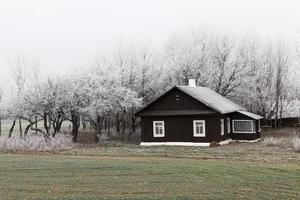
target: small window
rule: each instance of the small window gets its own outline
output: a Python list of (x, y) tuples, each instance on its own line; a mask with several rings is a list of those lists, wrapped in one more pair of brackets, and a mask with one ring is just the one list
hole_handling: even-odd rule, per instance
[(193, 120), (193, 136), (196, 137), (205, 137), (205, 120)]
[(254, 129), (255, 131), (253, 120), (233, 120), (233, 132), (236, 133), (254, 133)]
[(221, 135), (224, 135), (224, 119), (222, 119), (220, 120), (221, 130)]
[(231, 132), (230, 119), (231, 118), (227, 118), (227, 133), (230, 133)]
[(165, 136), (164, 125), (164, 121), (153, 121), (153, 136), (156, 137), (163, 137)]
[(261, 131), (261, 127), (260, 120), (258, 120), (258, 131), (260, 132)]

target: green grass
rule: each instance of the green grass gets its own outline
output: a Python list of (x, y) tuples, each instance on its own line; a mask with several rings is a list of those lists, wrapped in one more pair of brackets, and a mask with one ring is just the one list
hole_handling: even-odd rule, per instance
[(300, 199), (300, 155), (289, 149), (278, 147), (266, 147), (258, 143), (256, 144), (233, 144), (217, 148), (153, 147), (146, 148), (133, 145), (81, 147), (68, 151), (45, 153), (0, 153), (0, 199)]

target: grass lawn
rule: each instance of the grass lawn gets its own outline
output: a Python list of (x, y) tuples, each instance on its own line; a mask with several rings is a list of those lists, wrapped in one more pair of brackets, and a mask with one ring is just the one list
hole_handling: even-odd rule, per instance
[(136, 145), (104, 146), (99, 145), (91, 146), (80, 146), (72, 150), (59, 152), (43, 153), (0, 153), (0, 199), (300, 199), (300, 154), (293, 152), (290, 148), (264, 146), (260, 143), (250, 144), (233, 143), (229, 145), (214, 148), (184, 147), (140, 147)]

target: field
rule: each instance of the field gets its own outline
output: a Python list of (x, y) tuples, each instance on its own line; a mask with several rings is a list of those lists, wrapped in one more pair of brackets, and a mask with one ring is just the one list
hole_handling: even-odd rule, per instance
[[(11, 121), (13, 120), (2, 120), (1, 123), (2, 123), (1, 127), (1, 131), (2, 135), (4, 135), (8, 134), (13, 122)], [(62, 123), (62, 131), (69, 131), (71, 127), (71, 123), (67, 121)], [(15, 133), (19, 133), (19, 125), (18, 120), (15, 125), (14, 130)], [(23, 131), (25, 131), (24, 130), (28, 124), (28, 122), (21, 120), (22, 127)], [(41, 122), (38, 122), (38, 128), (42, 128), (40, 129), (44, 130), (43, 126), (43, 122), (39, 121)]]
[(300, 154), (293, 151), (289, 146), (266, 146), (259, 142), (257, 143), (234, 143), (225, 146), (212, 148), (186, 147), (141, 147), (137, 145), (121, 144), (116, 143), (93, 145), (79, 145), (72, 150), (56, 152), (27, 153), (23, 152), (13, 153), (0, 153), (0, 199), (140, 199), (300, 199)]

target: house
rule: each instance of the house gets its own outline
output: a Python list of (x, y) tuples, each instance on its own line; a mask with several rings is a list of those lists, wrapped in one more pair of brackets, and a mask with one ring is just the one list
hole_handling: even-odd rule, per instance
[(260, 138), (260, 121), (263, 117), (246, 111), (246, 109), (236, 104), (210, 89), (206, 87), (197, 87), (193, 79), (189, 81), (189, 86), (175, 86), (170, 89), (143, 108), (134, 115), (141, 118), (141, 145), (147, 146), (158, 145), (208, 146), (213, 143), (225, 144), (232, 140), (240, 140), (255, 141)]

